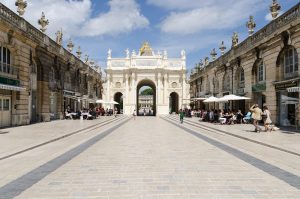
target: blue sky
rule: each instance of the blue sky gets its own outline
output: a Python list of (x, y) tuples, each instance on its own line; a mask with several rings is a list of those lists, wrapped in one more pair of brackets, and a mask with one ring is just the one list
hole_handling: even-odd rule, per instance
[[(28, 4), (24, 17), (28, 21), (38, 28), (37, 21), (40, 17), (43, 10), (47, 18), (50, 22), (46, 33), (55, 40), (55, 32), (62, 27), (64, 34), (64, 46), (71, 37), (75, 46), (74, 54), (79, 44), (84, 53), (97, 62), (104, 68), (108, 49), (112, 48), (112, 57), (125, 57), (125, 49), (138, 50), (144, 41), (149, 41), (154, 51), (167, 49), (169, 57), (180, 57), (180, 50), (185, 48), (187, 56), (187, 66), (190, 70), (201, 59), (209, 55), (212, 49), (216, 48), (219, 57), (220, 53), (218, 47), (223, 39), (228, 50), (231, 45), (231, 36), (234, 31), (238, 32), (240, 42), (248, 36), (247, 29), (245, 25), (250, 15), (253, 15), (257, 25), (256, 30), (258, 30), (269, 23), (269, 6), (273, 0), (27, 0)], [(278, 0), (284, 12), (299, 2), (299, 0)], [(3, 3), (14, 11), (17, 11), (13, 0), (2, 0)]]

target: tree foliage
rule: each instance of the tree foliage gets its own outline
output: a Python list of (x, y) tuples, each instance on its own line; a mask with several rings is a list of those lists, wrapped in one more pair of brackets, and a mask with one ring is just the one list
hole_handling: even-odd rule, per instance
[(141, 92), (141, 95), (153, 95), (153, 89), (152, 88), (148, 88), (144, 90)]

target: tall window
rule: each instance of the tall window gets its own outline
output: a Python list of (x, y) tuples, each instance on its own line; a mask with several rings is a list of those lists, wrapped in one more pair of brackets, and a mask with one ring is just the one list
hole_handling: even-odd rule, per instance
[(217, 78), (215, 78), (214, 81), (214, 93), (219, 93), (219, 82)]
[(245, 86), (244, 81), (245, 83), (245, 80), (244, 71), (242, 67), (239, 67), (237, 73), (237, 87), (240, 88), (244, 88)]
[(257, 82), (260, 82), (265, 81), (265, 67), (262, 61), (258, 64), (257, 71)]
[(55, 71), (53, 67), (51, 67), (49, 73), (49, 82), (54, 82), (55, 80)]
[(244, 84), (245, 79), (244, 75), (244, 71), (242, 68), (240, 71), (240, 80), (239, 78), (240, 83)]
[(11, 73), (11, 69), (10, 67), (11, 61), (10, 50), (4, 47), (1, 47), (0, 45), (0, 72), (9, 73)]
[(284, 72), (285, 78), (288, 78), (293, 76), (296, 71), (297, 73), (298, 69), (298, 56), (297, 52), (295, 48), (291, 46), (289, 46), (284, 52), (283, 62), (284, 66)]
[(224, 75), (223, 84), (223, 91), (230, 91), (230, 75), (231, 74), (227, 73)]

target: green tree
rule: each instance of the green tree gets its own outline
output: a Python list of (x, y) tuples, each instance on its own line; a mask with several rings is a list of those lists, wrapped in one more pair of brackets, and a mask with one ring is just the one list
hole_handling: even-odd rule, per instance
[(152, 88), (148, 88), (144, 90), (141, 92), (141, 95), (153, 95), (153, 89)]

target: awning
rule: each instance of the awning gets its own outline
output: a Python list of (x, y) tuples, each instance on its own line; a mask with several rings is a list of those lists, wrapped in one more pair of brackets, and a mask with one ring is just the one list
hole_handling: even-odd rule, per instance
[(25, 91), (26, 89), (27, 88), (16, 86), (8, 85), (4, 84), (0, 84), (0, 89), (10, 90), (17, 91)]

